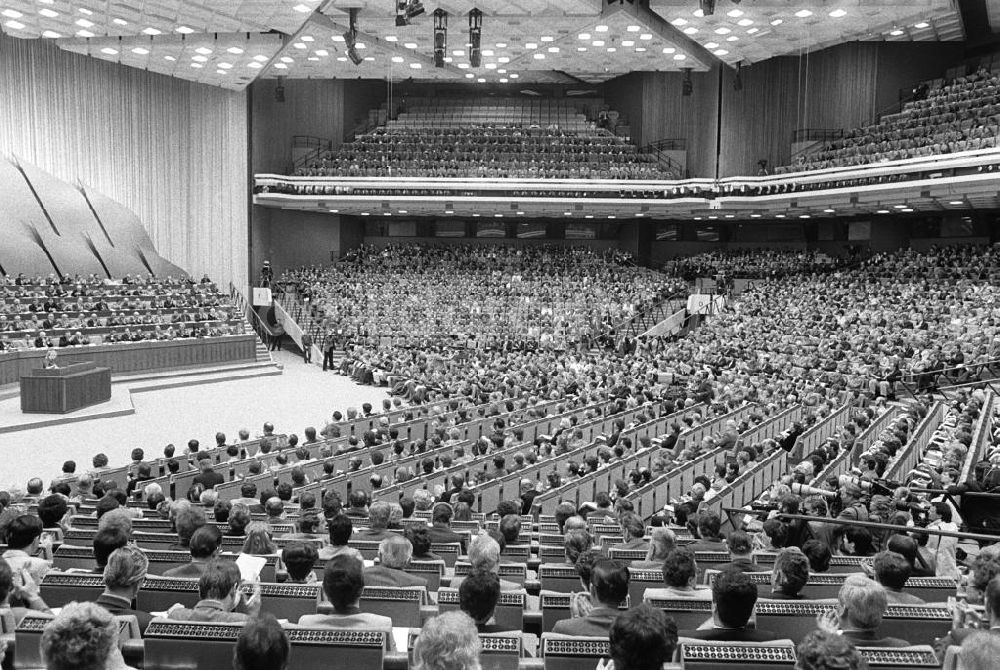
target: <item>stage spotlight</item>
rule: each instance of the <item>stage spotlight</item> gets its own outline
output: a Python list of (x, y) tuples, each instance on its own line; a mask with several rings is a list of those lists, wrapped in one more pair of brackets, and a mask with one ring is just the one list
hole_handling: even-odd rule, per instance
[(411, 20), (426, 12), (421, 0), (399, 0), (396, 6), (397, 10), (395, 25), (400, 27), (410, 25)]
[(700, 8), (705, 16), (713, 15), (715, 8), (715, 0), (700, 0)]
[(477, 69), (481, 64), (481, 39), (482, 19), (483, 15), (481, 11), (474, 8), (469, 13), (469, 43), (471, 44), (470, 51), (470, 66)]
[(684, 76), (682, 84), (682, 96), (691, 96), (693, 93), (693, 82), (691, 78), (692, 68), (684, 68)]
[(434, 61), (435, 67), (443, 68), (445, 64), (444, 60), (447, 47), (447, 29), (448, 17), (447, 12), (439, 8), (435, 10), (433, 14), (434, 24)]
[(356, 46), (356, 38), (357, 32), (356, 25), (357, 9), (353, 7), (350, 11), (350, 29), (343, 34), (347, 55), (355, 65), (360, 65), (364, 59), (357, 53)]

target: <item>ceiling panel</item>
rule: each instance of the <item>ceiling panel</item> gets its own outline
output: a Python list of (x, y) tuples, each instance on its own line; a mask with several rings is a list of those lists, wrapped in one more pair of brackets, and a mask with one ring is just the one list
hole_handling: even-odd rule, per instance
[(960, 13), (951, 0), (882, 0), (824, 1), (758, 0), (754, 2), (734, 3), (728, 0), (718, 0), (714, 14), (705, 16), (695, 3), (686, 0), (650, 0), (650, 9), (726, 62), (759, 62), (775, 56), (812, 51), (848, 41), (865, 40), (939, 41), (964, 39)]

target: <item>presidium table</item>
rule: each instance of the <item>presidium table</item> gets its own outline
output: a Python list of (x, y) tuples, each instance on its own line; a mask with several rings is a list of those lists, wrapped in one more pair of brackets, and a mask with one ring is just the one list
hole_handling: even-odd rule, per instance
[(38, 413), (65, 414), (81, 408), (109, 401), (111, 397), (111, 369), (107, 367), (99, 367), (92, 361), (69, 364), (55, 368), (35, 369), (20, 377), (21, 407), (23, 413)]

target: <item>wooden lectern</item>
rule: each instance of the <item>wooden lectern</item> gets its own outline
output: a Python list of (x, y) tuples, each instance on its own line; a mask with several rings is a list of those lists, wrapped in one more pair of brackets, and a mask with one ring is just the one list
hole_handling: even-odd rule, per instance
[(21, 396), (21, 408), (23, 413), (40, 413), (63, 414), (85, 407), (109, 401), (111, 397), (111, 369), (104, 367), (98, 367), (91, 361), (67, 365), (62, 367), (32, 370), (29, 374), (21, 376), (20, 384)]

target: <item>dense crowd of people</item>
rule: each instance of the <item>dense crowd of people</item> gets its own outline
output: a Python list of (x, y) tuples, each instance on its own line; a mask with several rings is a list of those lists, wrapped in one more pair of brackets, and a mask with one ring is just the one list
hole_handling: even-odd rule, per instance
[(209, 337), (243, 333), (245, 323), (229, 301), (206, 276), (199, 283), (189, 278), (130, 276), (114, 281), (91, 276), (33, 277), (19, 276), (0, 276), (0, 352), (37, 348), (68, 347), (107, 343), (135, 342), (195, 337)]
[[(152, 567), (131, 528), (137, 518), (162, 520), (191, 560), (166, 574), (198, 580), (199, 602), (168, 611), (170, 620), (245, 622), (234, 667), (253, 667), (254, 653), (288, 654), (286, 630), (268, 614), (255, 587), (242, 588), (236, 554), (275, 558), (275, 575), (294, 583), (322, 582), (324, 605), (297, 620), (299, 626), (392, 631), (391, 619), (365, 611), (364, 586), (427, 586), (426, 578), (406, 570), (413, 561), (439, 560), (434, 543), (457, 543), (470, 568), (463, 578), (442, 566), (441, 582), (459, 591), (459, 609), (426, 621), (412, 653), (414, 667), (479, 667), (479, 634), (529, 630), (497, 622), (500, 593), (538, 587), (499, 576), (503, 563), (525, 564), (510, 552), (529, 537), (543, 546), (553, 534), (581, 581), (554, 632), (608, 639), (616, 670), (659, 668), (686, 641), (772, 642), (787, 635), (751, 618), (758, 601), (813, 600), (809, 575), (830, 571), (831, 555), (859, 561), (811, 633), (797, 641), (797, 665), (808, 670), (861, 669), (866, 647), (902, 647), (925, 641), (883, 634), (881, 622), (889, 606), (921, 603), (907, 583), (912, 575), (955, 580), (954, 630), (935, 643), (938, 655), (957, 644), (965, 668), (985, 670), (994, 639), (973, 632), (1000, 621), (1000, 544), (960, 541), (947, 533), (961, 529), (1000, 535), (993, 499), (962, 494), (1000, 490), (1000, 418), (981, 387), (950, 391), (940, 420), (911, 468), (909, 457), (945, 369), (964, 370), (964, 382), (990, 374), (997, 343), (999, 248), (967, 247), (886, 253), (821, 274), (775, 255), (727, 262), (733, 274), (782, 272), (759, 281), (718, 316), (673, 342), (602, 338), (611, 326), (681, 286), (668, 276), (633, 268), (623, 256), (579, 249), (411, 245), (407, 247), (362, 247), (334, 267), (301, 269), (282, 278), (327, 332), (345, 326), (330, 343), (347, 348), (338, 370), (392, 391), (381, 406), (335, 412), (326, 426), (281, 438), (268, 423), (259, 439), (217, 437), (214, 449), (191, 442), (182, 454), (169, 445), (156, 460), (137, 449), (124, 487), (110, 478), (108, 459), (99, 453), (85, 474), (69, 462), (48, 486), (34, 478), (22, 490), (0, 493), (0, 534), (8, 545), (0, 563), (0, 598), (16, 617), (49, 609), (38, 586), (54, 565), (50, 544), (96, 522), (93, 557), (107, 589), (96, 602), (68, 606), (48, 625), (42, 645), (56, 668), (68, 647), (94, 655), (93, 667), (121, 668), (107, 613), (134, 613), (147, 624), (152, 613), (136, 611), (135, 596)], [(726, 533), (715, 504), (731, 486), (783, 453), (798, 455), (762, 498), (746, 509), (752, 519)], [(633, 599), (628, 608), (631, 569), (659, 569), (663, 582), (644, 598), (711, 600), (703, 625), (679, 629), (668, 612)], [(694, 478), (688, 490), (650, 518), (637, 516), (634, 497), (644, 486), (666, 482), (721, 448), (728, 458)], [(784, 410), (798, 407), (802, 418), (780, 434), (760, 439), (753, 431)], [(606, 492), (578, 497), (577, 486), (622, 463), (627, 468)], [(478, 509), (481, 494), (513, 474), (519, 486), (490, 509)], [(526, 440), (522, 426), (541, 417), (559, 418), (558, 430)], [(829, 438), (797, 451), (798, 437), (830, 420)], [(610, 419), (614, 428), (591, 441), (584, 438), (587, 422)], [(537, 497), (563, 496), (552, 517), (538, 516)], [(691, 444), (682, 433), (717, 419), (710, 433)], [(653, 440), (635, 430), (674, 415)], [(359, 541), (379, 542), (375, 563), (361, 558)], [(973, 450), (976, 426), (986, 426), (988, 442), (982, 455)], [(465, 423), (489, 417), (480, 432), (462, 440)], [(705, 568), (705, 552), (728, 554), (730, 561)], [(197, 469), (189, 488), (173, 490), (178, 476)], [(408, 438), (404, 427), (426, 425), (426, 438)], [(617, 551), (645, 553), (641, 560), (614, 558)], [(601, 542), (608, 523), (617, 541)], [(857, 525), (874, 520), (899, 530)], [(767, 573), (767, 585), (755, 583), (753, 573)], [(539, 653), (528, 636), (525, 653)]]
[(602, 130), (583, 132), (501, 125), (491, 123), (480, 126), (468, 124), (451, 128), (423, 128), (408, 126), (378, 129), (321, 156), (306, 166), (296, 170), (295, 176), (380, 177), (386, 176), (464, 178), (577, 179), (653, 180), (672, 179), (676, 176), (660, 167), (653, 155), (641, 153), (624, 139)]
[(928, 91), (924, 97), (905, 104), (901, 112), (883, 117), (878, 123), (848, 131), (842, 139), (835, 140), (816, 153), (804, 156), (791, 166), (777, 169), (778, 174), (798, 171), (873, 164), (916, 157), (940, 155), (996, 147), (1000, 129), (1000, 79), (983, 68), (974, 73)]
[(703, 277), (711, 278), (721, 275), (731, 278), (766, 279), (778, 279), (791, 275), (814, 274), (832, 271), (847, 266), (852, 260), (848, 258), (834, 258), (815, 250), (736, 249), (707, 252), (679, 259), (669, 264), (669, 271), (689, 281)]

